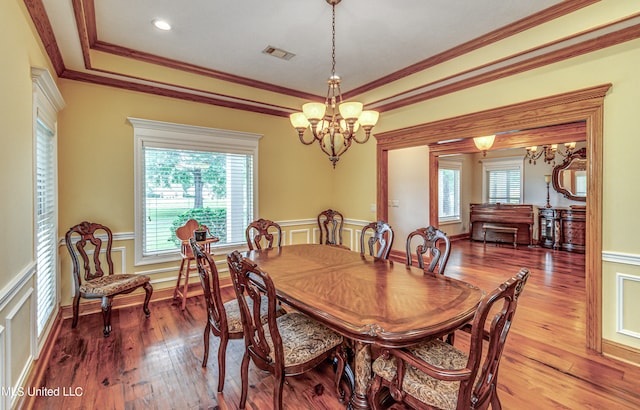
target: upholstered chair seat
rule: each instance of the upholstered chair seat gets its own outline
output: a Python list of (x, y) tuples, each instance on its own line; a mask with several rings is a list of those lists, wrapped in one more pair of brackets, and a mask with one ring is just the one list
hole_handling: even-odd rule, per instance
[(142, 286), (151, 280), (148, 276), (133, 274), (117, 274), (105, 276), (88, 281), (79, 286), (80, 293), (86, 297), (99, 297), (121, 293)]
[[(330, 330), (316, 321), (305, 315), (295, 312), (278, 317), (276, 321), (282, 340), (284, 356), (284, 367), (296, 366), (308, 362), (341, 344), (343, 340), (342, 336)], [(265, 338), (270, 348), (270, 352), (274, 352), (273, 342), (269, 332), (268, 323), (263, 326), (265, 330)]]
[[(460, 381), (447, 381), (436, 379), (410, 365), (406, 371), (402, 386), (402, 390), (420, 401), (431, 406), (445, 410), (456, 409)], [(460, 370), (465, 368), (468, 362), (468, 355), (438, 338), (408, 349), (411, 354), (427, 363), (442, 369), (453, 370)], [(395, 357), (380, 357), (374, 361), (372, 368), (375, 373), (389, 382), (393, 381), (396, 376), (397, 369)]]

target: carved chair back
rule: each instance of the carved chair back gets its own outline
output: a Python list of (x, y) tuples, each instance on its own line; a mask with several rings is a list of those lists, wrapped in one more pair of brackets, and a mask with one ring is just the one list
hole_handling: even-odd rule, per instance
[[(392, 246), (394, 233), (392, 229), (385, 221), (379, 221), (375, 222), (372, 222), (362, 228), (360, 239), (360, 252), (364, 255), (366, 249), (368, 249), (371, 256), (384, 259), (388, 259), (389, 254)], [(368, 230), (372, 230), (371, 236), (367, 241), (367, 247), (365, 247), (365, 237)], [(377, 251), (374, 249), (377, 244)]]
[[(444, 274), (451, 248), (450, 241), (446, 234), (442, 231), (432, 226), (417, 229), (408, 235), (406, 245), (406, 254), (407, 260), (406, 264), (410, 266), (413, 264), (412, 255), (412, 242), (417, 241), (415, 249), (418, 267), (429, 272)], [(428, 266), (425, 269), (425, 263), (424, 258), (425, 254), (430, 261)], [(444, 252), (442, 249), (442, 243), (444, 246)]]
[(75, 291), (77, 295), (82, 282), (114, 274), (114, 267), (111, 254), (113, 238), (112, 232), (108, 227), (101, 224), (84, 221), (84, 222), (74, 226), (66, 233), (65, 238), (66, 245), (70, 253), (73, 266)]
[(273, 221), (261, 218), (250, 223), (246, 229), (246, 239), (249, 250), (258, 249), (262, 249), (264, 244), (267, 249), (274, 247), (272, 246), (281, 247), (282, 231), (280, 225)]
[[(227, 259), (242, 318), (246, 352), (259, 369), (274, 373), (276, 369), (284, 369), (284, 354), (281, 336), (276, 323), (278, 306), (275, 287), (272, 280), (267, 273), (260, 270), (257, 265), (243, 257), (239, 252), (235, 251), (227, 255)], [(264, 303), (263, 295), (267, 295), (267, 327), (263, 326), (264, 307), (260, 305)], [(272, 342), (273, 353), (267, 339), (267, 332)]]
[(318, 214), (317, 221), (320, 232), (320, 244), (342, 245), (342, 235), (344, 220), (343, 216), (339, 211), (328, 209)]
[(220, 337), (222, 333), (228, 333), (228, 329), (226, 312), (220, 290), (219, 275), (215, 264), (210, 255), (199, 246), (193, 237), (189, 238), (190, 246), (195, 257), (197, 267), (206, 303), (208, 320), (213, 334)]

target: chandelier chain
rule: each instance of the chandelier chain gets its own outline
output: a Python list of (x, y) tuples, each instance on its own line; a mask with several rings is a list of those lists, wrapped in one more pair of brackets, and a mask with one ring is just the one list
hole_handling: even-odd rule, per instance
[(336, 40), (334, 39), (336, 38), (335, 33), (335, 4), (332, 4), (332, 76), (335, 76), (335, 67), (336, 63), (335, 50), (336, 49), (335, 44)]

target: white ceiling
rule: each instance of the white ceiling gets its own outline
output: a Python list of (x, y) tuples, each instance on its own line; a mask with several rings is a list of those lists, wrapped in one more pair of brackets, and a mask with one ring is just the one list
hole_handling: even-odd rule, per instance
[[(95, 0), (97, 39), (103, 42), (279, 86), (320, 95), (326, 94), (326, 80), (331, 71), (331, 6), (324, 0), (190, 0), (186, 1), (164, 0)], [(336, 73), (342, 77), (342, 88), (344, 92), (375, 80), (533, 14), (560, 2), (561, 0), (404, 0), (389, 1), (368, 0), (343, 0), (336, 8)], [(43, 0), (67, 69), (85, 71), (71, 0)], [(261, 53), (269, 45), (296, 54), (291, 60), (286, 61)], [(165, 33), (152, 26), (151, 21), (156, 18), (167, 19), (174, 29)]]

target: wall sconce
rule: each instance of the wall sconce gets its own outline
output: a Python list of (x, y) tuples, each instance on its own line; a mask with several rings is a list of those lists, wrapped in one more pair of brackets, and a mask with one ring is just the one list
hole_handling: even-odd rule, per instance
[(475, 137), (473, 138), (475, 146), (481, 151), (483, 152), (483, 156), (486, 156), (486, 152), (491, 148), (493, 144), (495, 139), (495, 135), (487, 135), (489, 136)]

